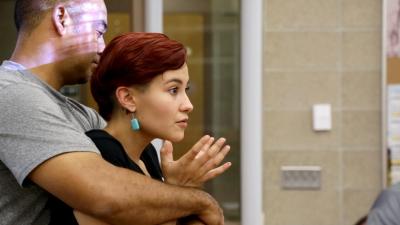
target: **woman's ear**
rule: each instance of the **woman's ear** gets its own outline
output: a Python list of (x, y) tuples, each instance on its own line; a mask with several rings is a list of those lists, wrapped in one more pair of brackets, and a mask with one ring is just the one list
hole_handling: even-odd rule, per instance
[(131, 112), (135, 112), (136, 110), (136, 105), (134, 93), (132, 89), (133, 88), (123, 87), (118, 87), (115, 92), (115, 95), (117, 100), (121, 107), (126, 109)]
[(60, 4), (55, 7), (54, 8), (52, 14), (52, 20), (56, 30), (58, 34), (62, 36), (65, 35), (67, 26), (68, 25), (69, 15), (64, 5), (60, 5)]

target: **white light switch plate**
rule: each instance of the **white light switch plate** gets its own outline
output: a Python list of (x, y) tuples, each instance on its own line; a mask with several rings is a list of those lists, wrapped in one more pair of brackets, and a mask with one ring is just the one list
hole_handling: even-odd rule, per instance
[(332, 129), (332, 122), (331, 109), (331, 105), (329, 104), (317, 104), (313, 105), (313, 129), (316, 131), (328, 131)]

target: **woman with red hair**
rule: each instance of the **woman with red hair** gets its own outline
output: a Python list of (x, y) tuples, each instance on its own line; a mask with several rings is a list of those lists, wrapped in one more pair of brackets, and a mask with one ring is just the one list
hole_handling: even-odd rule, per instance
[[(230, 162), (218, 166), (228, 152), (230, 147), (225, 144), (225, 139), (221, 138), (216, 141), (211, 137), (207, 135), (201, 138), (190, 151), (177, 161), (172, 160), (172, 142), (178, 142), (183, 139), (185, 130), (188, 125), (189, 114), (194, 109), (187, 94), (189, 87), (189, 76), (186, 61), (186, 48), (180, 43), (170, 39), (165, 35), (157, 33), (127, 33), (114, 38), (105, 49), (100, 60), (99, 65), (91, 78), (91, 92), (98, 105), (100, 115), (108, 122), (105, 130), (93, 130), (86, 133), (92, 139), (105, 159), (116, 166), (123, 167), (130, 169), (164, 182), (176, 185), (195, 187), (201, 187), (204, 182), (217, 176), (230, 167)], [(79, 224), (102, 224), (100, 221), (78, 212), (74, 212)], [(161, 150), (161, 167), (156, 151), (150, 142), (156, 138), (166, 140)], [(177, 221), (169, 221), (168, 224), (175, 224)]]

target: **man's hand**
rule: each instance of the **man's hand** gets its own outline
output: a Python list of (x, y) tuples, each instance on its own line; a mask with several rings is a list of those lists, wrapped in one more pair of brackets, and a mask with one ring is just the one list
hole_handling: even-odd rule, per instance
[[(202, 212), (198, 213), (198, 218), (203, 222), (208, 225), (224, 225), (224, 217), (222, 209), (220, 207), (215, 199), (207, 193), (204, 193), (208, 199), (208, 207), (205, 207)], [(194, 222), (196, 221), (191, 221)]]
[(221, 138), (214, 142), (214, 138), (207, 135), (201, 138), (188, 152), (179, 159), (175, 161), (173, 159), (173, 147), (171, 142), (165, 141), (161, 151), (161, 165), (164, 175), (166, 183), (183, 186), (194, 187), (201, 187), (203, 183), (223, 173), (231, 166), (231, 162), (224, 163), (223, 165), (219, 166), (222, 161), (230, 149), (230, 145), (224, 145), (226, 140)]

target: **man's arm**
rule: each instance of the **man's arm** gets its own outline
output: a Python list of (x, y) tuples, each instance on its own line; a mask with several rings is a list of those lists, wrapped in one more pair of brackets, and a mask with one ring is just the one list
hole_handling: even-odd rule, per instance
[(59, 155), (47, 160), (30, 173), (29, 178), (43, 188), (65, 202), (73, 208), (112, 224), (122, 225), (127, 224), (158, 224), (193, 214), (197, 216), (208, 225), (218, 225), (223, 224), (223, 217), (222, 212), (215, 200), (205, 192), (196, 189), (179, 187), (162, 183), (129, 170), (113, 166), (104, 160), (97, 153), (83, 152), (72, 152)]

